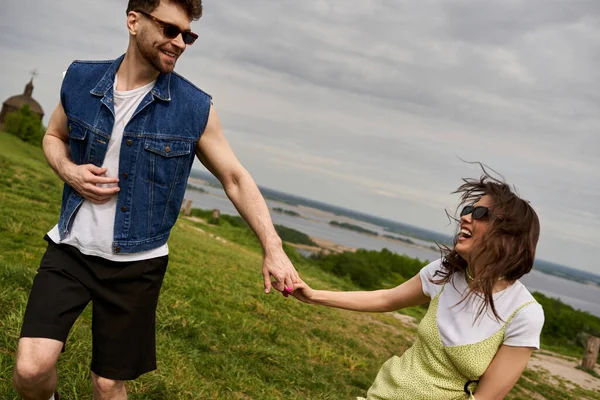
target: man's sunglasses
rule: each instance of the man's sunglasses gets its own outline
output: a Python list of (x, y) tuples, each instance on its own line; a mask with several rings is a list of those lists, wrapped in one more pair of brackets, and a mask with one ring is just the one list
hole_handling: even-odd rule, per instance
[(164, 36), (170, 39), (175, 39), (181, 33), (183, 41), (187, 45), (191, 45), (198, 37), (198, 35), (188, 30), (184, 31), (177, 26), (166, 22), (159, 19), (143, 11), (135, 10), (135, 12), (139, 13), (152, 20), (159, 24), (162, 28)]
[(488, 208), (483, 206), (479, 206), (475, 207), (471, 205), (466, 205), (462, 210), (460, 214), (461, 217), (467, 215), (472, 214), (472, 218), (476, 220), (480, 220), (485, 218), (490, 215), (489, 209)]

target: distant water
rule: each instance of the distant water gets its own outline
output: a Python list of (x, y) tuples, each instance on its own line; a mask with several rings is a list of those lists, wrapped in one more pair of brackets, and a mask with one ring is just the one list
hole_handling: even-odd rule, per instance
[[(330, 225), (329, 221), (334, 220), (351, 223), (372, 231), (377, 231), (380, 235), (388, 233), (380, 227), (364, 222), (305, 207), (299, 207), (270, 200), (266, 200), (269, 208), (277, 207), (298, 212), (303, 217), (296, 217), (272, 211), (271, 213), (274, 223), (293, 228), (310, 236), (328, 240), (347, 247), (379, 250), (386, 248), (391, 251), (425, 261), (432, 261), (440, 257), (440, 253), (431, 249), (411, 246), (398, 241), (391, 241), (380, 237), (367, 235)], [(577, 309), (583, 310), (600, 317), (600, 288), (546, 274), (534, 270), (520, 280), (531, 291), (538, 291), (550, 297), (557, 298)], [(186, 197), (193, 201), (192, 207), (204, 209), (218, 209), (223, 213), (233, 215), (240, 215), (221, 189), (201, 185), (207, 193), (191, 190), (187, 190)], [(409, 238), (415, 242), (428, 247), (431, 243)], [(394, 232), (393, 236), (402, 237)]]
[[(274, 223), (292, 228), (313, 237), (329, 240), (346, 247), (379, 250), (386, 248), (394, 252), (423, 260), (433, 260), (439, 258), (439, 254), (431, 250), (411, 246), (398, 241), (390, 241), (379, 237), (362, 234), (347, 229), (331, 226), (328, 221), (334, 220), (348, 222), (382, 234), (384, 230), (380, 227), (360, 221), (352, 220), (348, 218), (304, 207), (297, 207), (275, 201), (267, 200), (269, 208), (277, 207), (298, 212), (303, 218), (271, 211), (271, 215)], [(192, 208), (211, 209), (217, 208), (224, 214), (239, 215), (237, 211), (221, 190), (210, 187), (202, 187), (209, 193), (203, 193), (191, 190), (187, 190), (186, 197), (193, 201)], [(420, 241), (416, 239), (409, 239), (427, 245), (432, 245), (432, 243)], [(394, 233), (393, 236), (402, 237), (402, 235)]]
[(542, 293), (549, 297), (560, 298), (564, 303), (568, 304), (577, 309), (583, 310), (600, 317), (600, 288), (597, 286), (588, 285), (547, 274), (541, 272), (533, 269), (529, 274), (521, 278), (521, 282), (531, 291), (537, 291)]

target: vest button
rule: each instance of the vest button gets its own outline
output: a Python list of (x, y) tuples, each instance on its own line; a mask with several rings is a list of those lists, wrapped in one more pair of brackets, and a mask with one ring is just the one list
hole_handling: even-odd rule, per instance
[(134, 142), (130, 139), (129, 138), (126, 142), (127, 147), (128, 146), (131, 146), (133, 143)]
[(121, 248), (118, 246), (115, 248), (115, 253), (120, 253)]
[(127, 211), (127, 207), (126, 206), (122, 206), (121, 209), (122, 212), (126, 212)]
[(165, 152), (168, 153), (170, 153), (171, 149), (170, 150), (170, 146), (167, 145), (165, 148)]
[(68, 128), (68, 132), (71, 133), (72, 129), (72, 125), (69, 124)]
[(122, 177), (125, 179), (129, 178), (128, 177), (128, 173), (124, 172), (123, 174), (122, 172)]

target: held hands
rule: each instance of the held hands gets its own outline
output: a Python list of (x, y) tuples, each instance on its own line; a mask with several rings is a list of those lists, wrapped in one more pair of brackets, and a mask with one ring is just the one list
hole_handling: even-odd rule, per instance
[(292, 296), (301, 301), (309, 304), (313, 304), (314, 290), (303, 281), (295, 283), (295, 289), (291, 293)]
[(92, 164), (81, 165), (71, 164), (63, 169), (63, 180), (87, 200), (91, 201), (96, 204), (103, 204), (109, 201), (121, 189), (117, 186), (109, 187), (102, 187), (98, 185), (118, 184), (119, 178), (110, 178), (103, 176), (108, 169), (98, 167)]
[[(263, 261), (263, 267), (262, 271), (264, 280), (264, 293), (270, 293), (272, 287), (281, 292), (285, 295), (294, 290), (296, 282), (302, 282), (296, 270), (287, 256), (280, 246), (278, 249), (266, 252)], [(273, 276), (274, 282), (270, 281)]]
[[(263, 272), (265, 293), (269, 293), (272, 287), (281, 292), (286, 298), (290, 295), (301, 301), (309, 304), (313, 303), (314, 290), (300, 278), (296, 270), (281, 247), (273, 253), (269, 253), (264, 257), (263, 264)], [(271, 282), (271, 276), (276, 280)]]

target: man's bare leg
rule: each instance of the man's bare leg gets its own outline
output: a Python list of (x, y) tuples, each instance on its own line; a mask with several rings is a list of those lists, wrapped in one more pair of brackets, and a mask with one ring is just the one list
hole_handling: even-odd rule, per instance
[(56, 364), (63, 346), (62, 342), (53, 339), (41, 338), (21, 338), (18, 343), (16, 366), (14, 370), (13, 381), (15, 388), (20, 396), (26, 400), (47, 400), (51, 398), (55, 392), (57, 381)]
[(101, 377), (96, 374), (92, 371), (93, 400), (127, 400), (127, 395), (124, 381), (114, 380), (109, 379)]

